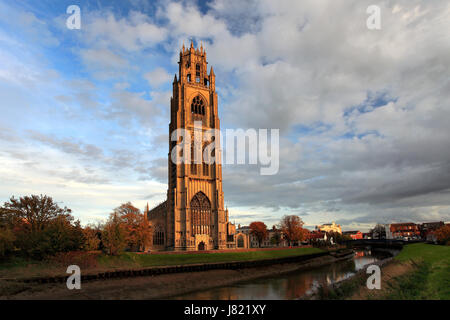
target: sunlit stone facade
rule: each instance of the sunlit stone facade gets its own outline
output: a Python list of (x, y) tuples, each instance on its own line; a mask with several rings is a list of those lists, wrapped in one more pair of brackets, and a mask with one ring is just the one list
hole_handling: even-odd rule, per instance
[[(234, 227), (228, 220), (228, 211), (224, 207), (224, 197), (222, 187), (222, 167), (220, 163), (209, 164), (205, 163), (177, 164), (171, 160), (171, 153), (178, 141), (171, 141), (170, 137), (175, 129), (184, 129), (189, 131), (192, 139), (190, 146), (194, 146), (194, 139), (199, 139), (199, 133), (211, 129), (220, 129), (220, 122), (218, 114), (218, 100), (215, 88), (215, 76), (212, 66), (208, 75), (206, 53), (202, 47), (196, 49), (191, 42), (190, 48), (186, 49), (184, 44), (179, 56), (179, 75), (174, 77), (170, 111), (168, 169), (168, 183), (167, 200), (163, 203), (151, 210), (146, 210), (146, 216), (154, 231), (158, 232), (153, 238), (153, 243), (149, 248), (155, 250), (205, 250), (235, 248)], [(219, 137), (215, 137), (215, 147), (214, 156), (220, 160), (221, 154)], [(213, 140), (209, 141), (197, 141), (203, 150)], [(163, 241), (161, 241), (161, 230), (163, 230)], [(194, 128), (194, 122), (201, 125)], [(195, 149), (190, 155), (194, 157)], [(182, 153), (175, 156), (182, 157)]]

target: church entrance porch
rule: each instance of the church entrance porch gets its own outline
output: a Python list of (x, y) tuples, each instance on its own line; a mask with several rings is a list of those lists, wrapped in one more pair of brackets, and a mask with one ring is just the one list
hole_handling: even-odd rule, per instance
[(195, 236), (195, 250), (201, 251), (206, 250), (210, 250), (214, 248), (214, 246), (212, 245), (210, 245), (210, 236), (208, 235), (202, 234), (198, 234), (196, 235)]

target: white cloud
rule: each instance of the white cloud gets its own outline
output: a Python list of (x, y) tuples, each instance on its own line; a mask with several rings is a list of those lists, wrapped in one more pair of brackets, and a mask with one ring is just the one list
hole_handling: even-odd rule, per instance
[(106, 47), (121, 49), (127, 51), (137, 51), (147, 47), (153, 47), (159, 42), (164, 40), (167, 36), (167, 30), (158, 26), (151, 22), (149, 17), (138, 12), (131, 12), (129, 16), (117, 19), (111, 12), (102, 13), (96, 12), (86, 17), (86, 22), (83, 28), (86, 32), (81, 36), (89, 43), (98, 47), (108, 48)]
[(163, 68), (158, 67), (158, 68), (146, 73), (144, 77), (152, 87), (158, 87), (168, 82), (172, 79), (172, 76)]
[[(450, 24), (450, 5), (445, 1), (382, 1), (382, 30), (376, 31), (366, 29), (366, 9), (370, 1), (252, 1), (241, 3), (217, 0), (207, 5), (210, 10), (203, 14), (192, 2), (157, 4), (157, 15), (152, 18), (136, 11), (121, 17), (109, 11), (88, 13), (80, 38), (80, 56), (87, 69), (99, 79), (119, 78), (111, 91), (99, 93), (97, 86), (91, 85), (58, 95), (58, 101), (75, 114), (70, 105), (78, 102), (97, 112), (96, 116), (134, 131), (137, 123), (148, 139), (146, 147), (152, 148), (163, 130), (167, 130), (170, 93), (160, 89), (173, 78), (164, 68), (156, 66), (156, 55), (170, 56), (171, 63), (176, 64), (180, 44), (191, 37), (203, 41), (210, 65), (215, 68), (222, 127), (281, 128), (280, 172), (277, 176), (261, 177), (256, 167), (223, 166), (225, 197), (233, 216), (233, 205), (242, 216), (265, 210), (260, 216), (271, 221), (285, 212), (305, 213), (305, 222), (312, 225), (336, 219), (347, 225), (356, 222), (363, 226), (376, 221), (443, 219), (450, 219), (448, 164), (450, 160), (450, 115), (448, 103), (450, 99), (450, 39), (448, 35)], [(132, 162), (128, 154), (107, 159), (109, 167), (132, 166), (140, 178), (164, 179), (163, 151), (151, 160)], [(0, 68), (0, 76), (18, 84), (35, 83), (42, 71), (21, 63), (13, 55), (0, 52), (14, 68)], [(100, 178), (74, 165), (63, 170), (66, 177)], [(143, 77), (153, 86), (150, 94), (132, 84)], [(163, 195), (167, 186), (158, 183), (153, 191)], [(61, 151), (63, 141), (57, 138), (52, 145)], [(123, 180), (123, 186), (133, 186), (136, 181)], [(12, 181), (12, 174), (2, 173)], [(148, 65), (142, 66), (143, 61), (153, 61)], [(143, 75), (139, 72), (154, 70)]]

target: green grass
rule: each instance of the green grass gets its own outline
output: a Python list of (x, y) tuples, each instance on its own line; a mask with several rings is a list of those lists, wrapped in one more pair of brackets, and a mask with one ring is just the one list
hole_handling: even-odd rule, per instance
[(163, 266), (205, 263), (255, 260), (281, 258), (322, 252), (323, 250), (316, 248), (296, 248), (294, 249), (240, 252), (201, 253), (189, 254), (146, 254), (124, 253), (117, 257), (104, 255), (99, 256), (99, 265), (110, 268)]
[(21, 257), (12, 257), (6, 261), (0, 261), (0, 279), (5, 278), (12, 278), (33, 276), (38, 275), (45, 274), (49, 274), (55, 271), (55, 267), (50, 265), (44, 261), (38, 261)]
[[(443, 246), (420, 243), (403, 246), (402, 250), (394, 259), (394, 261), (403, 262), (412, 262), (415, 267), (412, 271), (391, 280), (388, 288), (385, 293), (377, 297), (368, 297), (368, 299), (405, 300), (422, 300), (427, 299), (446, 300), (450, 299), (450, 246)], [(318, 293), (320, 299), (346, 299), (350, 297), (362, 286), (366, 285), (367, 276), (364, 274), (352, 278), (344, 282), (336, 288), (320, 288)]]
[[(272, 250), (243, 252), (228, 252), (212, 253), (178, 254), (174, 253), (168, 254), (140, 254), (129, 252), (123, 253), (118, 256), (109, 256), (100, 252), (92, 264), (83, 266), (82, 271), (89, 273), (94, 273), (114, 269), (132, 269), (156, 266), (162, 266), (192, 264), (220, 262), (241, 261), (280, 258), (323, 252), (323, 250), (315, 248), (296, 248), (292, 249)], [(11, 257), (9, 260), (0, 262), (0, 279), (27, 278), (37, 276), (44, 276), (65, 275), (67, 266), (71, 264), (81, 265), (79, 259), (77, 261), (65, 260), (58, 263), (53, 263), (47, 260), (39, 261), (17, 257)]]
[(394, 259), (400, 262), (411, 261), (417, 263), (417, 268), (411, 273), (397, 278), (391, 285), (391, 289), (385, 298), (388, 299), (406, 299), (410, 300), (419, 299), (450, 299), (450, 246), (443, 246), (419, 243), (417, 244), (406, 245), (403, 249)]

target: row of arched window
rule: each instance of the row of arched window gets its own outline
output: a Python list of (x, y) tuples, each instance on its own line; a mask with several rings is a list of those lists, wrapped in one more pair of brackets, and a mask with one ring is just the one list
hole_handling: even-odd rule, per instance
[[(194, 147), (196, 143), (192, 143), (191, 146), (191, 173), (197, 175), (210, 176), (212, 173), (210, 171), (212, 167), (208, 162), (208, 160), (203, 160), (205, 161), (200, 164), (201, 163), (195, 163), (195, 153), (196, 151)], [(201, 156), (203, 156), (205, 152), (205, 147), (206, 149), (207, 145), (204, 145), (203, 152), (202, 150)], [(215, 150), (213, 149), (210, 156), (214, 157), (215, 155)], [(200, 152), (200, 150), (197, 151)]]
[[(196, 74), (195, 81), (195, 82), (200, 84), (201, 82), (201, 69), (200, 64), (196, 64), (196, 71), (195, 76)], [(208, 84), (208, 79), (205, 77), (203, 81), (203, 83), (206, 87)], [(187, 74), (187, 81), (190, 82), (191, 82), (191, 73)], [(189, 69), (190, 65), (188, 64), (187, 63), (186, 68)]]

